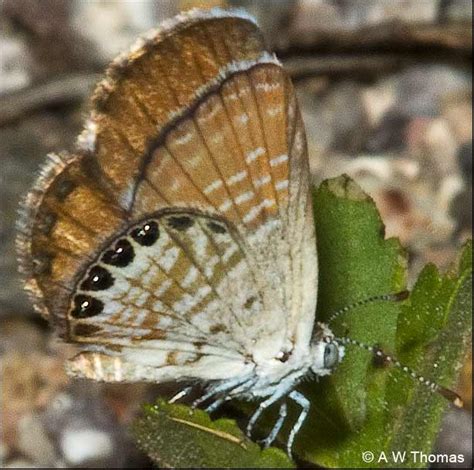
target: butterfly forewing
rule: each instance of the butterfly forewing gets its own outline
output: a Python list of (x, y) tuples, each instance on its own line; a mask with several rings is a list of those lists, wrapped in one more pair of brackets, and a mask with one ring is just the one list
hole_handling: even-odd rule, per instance
[(64, 339), (81, 344), (86, 351), (71, 363), (70, 373), (105, 380), (165, 380), (183, 377), (222, 379), (246, 374), (254, 352), (272, 358), (280, 352), (308, 346), (314, 319), (316, 296), (316, 256), (309, 189), (309, 175), (304, 132), (292, 86), (277, 60), (266, 51), (259, 30), (247, 17), (224, 12), (190, 14), (159, 31), (114, 64), (96, 91), (92, 113), (76, 155), (53, 157), (27, 201), (18, 244), (30, 287), (43, 313), (49, 313)]
[[(147, 157), (150, 139), (158, 138), (162, 130), (170, 126), (170, 122), (194, 105), (200, 95), (219, 83), (219, 75), (236, 62), (257, 60), (265, 50), (261, 34), (253, 22), (230, 14), (223, 14), (216, 17), (211, 13), (202, 12), (194, 15), (183, 16), (169, 25), (165, 25), (131, 53), (118, 58), (109, 70), (106, 79), (100, 84), (96, 93), (93, 120), (96, 126), (95, 135), (97, 158), (104, 172), (126, 201), (130, 187), (140, 176), (143, 164)], [(217, 50), (209, 40), (213, 38), (225, 39), (230, 49)], [(128, 172), (122, 171), (125, 165)]]

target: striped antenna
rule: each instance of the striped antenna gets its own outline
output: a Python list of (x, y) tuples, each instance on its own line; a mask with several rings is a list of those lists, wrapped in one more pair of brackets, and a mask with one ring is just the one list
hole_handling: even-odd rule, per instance
[(343, 314), (356, 308), (364, 306), (371, 303), (382, 301), (396, 301), (394, 302), (402, 301), (408, 298), (409, 294), (410, 293), (406, 290), (397, 293), (391, 294), (385, 294), (377, 295), (361, 300), (355, 302), (351, 304), (345, 306), (332, 314), (326, 323), (329, 325), (337, 318)]
[(397, 367), (417, 381), (421, 383), (431, 391), (439, 394), (459, 408), (463, 408), (463, 402), (459, 395), (453, 391), (441, 386), (438, 384), (422, 376), (411, 368), (403, 364), (396, 358), (387, 354), (379, 348), (374, 346), (371, 346), (360, 341), (346, 337), (334, 338), (330, 341), (335, 341), (336, 343), (345, 345), (349, 344), (357, 346), (372, 353), (374, 357), (380, 360), (385, 364)]

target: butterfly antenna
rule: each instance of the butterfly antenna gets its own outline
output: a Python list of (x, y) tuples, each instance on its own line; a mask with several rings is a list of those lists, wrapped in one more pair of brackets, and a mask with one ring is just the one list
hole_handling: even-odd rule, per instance
[(356, 308), (364, 306), (371, 303), (382, 301), (402, 301), (408, 298), (409, 294), (410, 293), (406, 290), (400, 292), (391, 294), (387, 294), (377, 295), (360, 300), (348, 305), (333, 313), (330, 317), (325, 323), (329, 325), (337, 318), (343, 314), (347, 312)]
[(362, 342), (346, 337), (341, 338), (334, 338), (333, 340), (338, 343), (344, 345), (349, 344), (357, 346), (372, 353), (377, 359), (388, 365), (392, 365), (400, 369), (417, 381), (425, 386), (431, 391), (439, 394), (459, 408), (463, 408), (463, 402), (459, 395), (453, 391), (441, 386), (438, 384), (422, 376), (411, 368), (403, 364), (398, 360), (392, 356), (388, 355), (379, 348), (375, 346), (371, 346)]

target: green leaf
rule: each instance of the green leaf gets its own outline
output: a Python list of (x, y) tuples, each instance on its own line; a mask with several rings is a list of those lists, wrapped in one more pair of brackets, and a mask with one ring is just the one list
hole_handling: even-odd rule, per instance
[[(452, 268), (447, 274), (443, 275), (432, 265), (426, 266), (420, 275), (412, 293), (410, 303), (403, 308), (400, 316), (397, 334), (398, 352), (400, 360), (409, 365), (422, 375), (448, 388), (454, 388), (472, 337), (472, 242), (468, 242), (464, 248), (457, 266)], [(390, 444), (393, 450), (420, 451), (428, 454), (432, 449), (434, 440), (439, 430), (443, 413), (446, 409), (446, 400), (439, 395), (431, 393), (421, 384), (413, 386), (411, 380), (399, 373), (394, 384), (392, 400), (397, 419), (395, 425), (398, 430), (394, 435)], [(410, 467), (420, 467), (419, 463), (412, 459), (408, 462)]]
[(163, 400), (159, 400), (155, 406), (147, 405), (144, 410), (144, 417), (137, 420), (133, 428), (133, 432), (139, 445), (157, 465), (181, 468), (198, 468), (202, 467), (211, 468), (228, 467), (251, 468), (292, 468), (293, 464), (282, 450), (274, 448), (264, 450), (244, 436), (235, 421), (227, 419), (212, 421), (204, 411), (192, 409), (183, 405), (170, 404)]
[[(356, 347), (346, 347), (346, 355), (335, 373), (319, 382), (308, 382), (301, 388), (312, 403), (311, 413), (297, 441), (297, 452), (302, 458), (326, 467), (402, 466), (392, 461), (391, 451), (417, 450), (429, 453), (433, 446), (443, 412), (449, 403), (398, 369), (377, 367), (369, 353)], [(471, 247), (467, 245), (457, 269), (442, 277), (433, 266), (425, 268), (407, 303), (378, 303), (348, 312), (331, 326), (338, 337), (346, 335), (371, 345), (379, 345), (386, 353), (394, 353), (402, 362), (446, 387), (454, 386), (467, 348), (466, 344), (471, 335), (472, 323), (470, 282), (472, 274)], [(323, 322), (337, 309), (373, 295), (400, 291), (405, 287), (406, 265), (403, 251), (397, 241), (384, 239), (383, 226), (374, 203), (346, 175), (323, 183), (314, 196), (315, 221), (317, 230), (320, 279), (317, 318)], [(361, 455), (368, 450), (380, 461), (364, 462)], [(405, 467), (416, 463), (408, 458)]]
[[(399, 292), (405, 288), (406, 278), (406, 257), (397, 239), (384, 240), (384, 227), (374, 203), (347, 175), (323, 183), (314, 195), (314, 212), (318, 243), (319, 275), (317, 321), (325, 321), (334, 312), (343, 307), (374, 295)], [(333, 374), (316, 382), (305, 383), (303, 390), (312, 403), (310, 415), (297, 442), (297, 452), (305, 459), (323, 466), (332, 467), (364, 466), (361, 456), (365, 450), (384, 449), (390, 418), (383, 412), (389, 373), (372, 366), (373, 359), (370, 353), (354, 346), (347, 346), (346, 356)], [(378, 345), (386, 351), (395, 351), (395, 337), (400, 304), (394, 302), (386, 303), (379, 302), (355, 309), (338, 318), (331, 327), (337, 336), (348, 336), (371, 345)]]

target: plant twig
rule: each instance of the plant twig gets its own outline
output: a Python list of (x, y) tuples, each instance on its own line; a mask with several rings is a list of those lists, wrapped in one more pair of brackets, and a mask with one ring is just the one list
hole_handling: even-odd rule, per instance
[(80, 102), (86, 99), (90, 95), (92, 86), (99, 80), (100, 75), (90, 73), (88, 74), (76, 74), (59, 77), (45, 83), (37, 84), (31, 86), (8, 94), (0, 95), (0, 127), (13, 121), (17, 120), (29, 112), (46, 107), (60, 104)]
[(237, 437), (223, 431), (218, 430), (209, 428), (196, 423), (173, 417), (170, 417), (169, 419), (176, 422), (184, 424), (215, 435), (222, 438), (239, 445), (246, 450), (246, 445), (242, 440)]
[(290, 35), (288, 44), (276, 51), (282, 58), (297, 54), (331, 53), (335, 54), (352, 52), (353, 53), (395, 53), (399, 54), (411, 52), (419, 55), (444, 56), (453, 55), (462, 60), (469, 60), (472, 56), (472, 31), (470, 22), (456, 22), (444, 24), (407, 23), (398, 21), (392, 21), (362, 28), (355, 30), (343, 30), (339, 28), (335, 29), (319, 30), (306, 34)]

